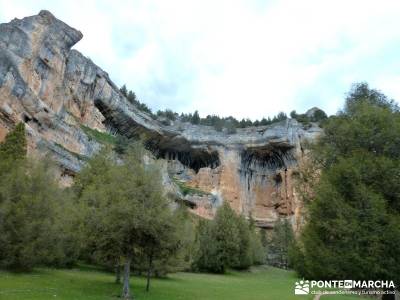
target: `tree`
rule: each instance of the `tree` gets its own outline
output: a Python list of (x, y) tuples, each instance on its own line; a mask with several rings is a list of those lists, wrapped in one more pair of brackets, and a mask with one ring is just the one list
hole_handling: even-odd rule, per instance
[(21, 122), (6, 137), (5, 141), (0, 146), (0, 267), (18, 270), (30, 270), (34, 267), (41, 264), (56, 266), (68, 266), (73, 264), (79, 255), (80, 242), (79, 213), (72, 204), (73, 195), (67, 190), (60, 189), (56, 179), (55, 168), (51, 162), (40, 157), (26, 158), (26, 149), (25, 126)]
[(272, 122), (279, 122), (287, 119), (287, 115), (283, 112), (279, 112), (278, 115), (273, 118)]
[(13, 161), (18, 161), (26, 157), (27, 148), (27, 144), (25, 134), (25, 123), (18, 123), (14, 129), (7, 134), (4, 142), (0, 146), (0, 160), (3, 162), (10, 161), (15, 162)]
[(126, 97), (128, 96), (128, 91), (126, 85), (125, 84), (120, 88), (120, 92)]
[(246, 269), (252, 265), (264, 263), (266, 251), (261, 242), (261, 236), (256, 229), (252, 217), (247, 221), (244, 216), (238, 216), (232, 209), (229, 204), (225, 202), (222, 206), (218, 208), (215, 218), (211, 221), (207, 220), (201, 220), (198, 225), (195, 246), (197, 250), (194, 258), (194, 262), (193, 266), (195, 270), (206, 271), (217, 273), (224, 273), (227, 268)]
[[(210, 271), (214, 273), (224, 273), (228, 267), (239, 267), (240, 243), (241, 243), (238, 226), (237, 227), (238, 218), (236, 214), (229, 205), (228, 203), (224, 203), (221, 207), (218, 208), (216, 215), (213, 221), (200, 221), (198, 227), (198, 235), (197, 239), (199, 248), (195, 260), (195, 266), (200, 270)], [(243, 247), (243, 252), (246, 252), (246, 247)]]
[(200, 117), (198, 111), (196, 110), (191, 118), (191, 122), (190, 120), (191, 123), (196, 125), (200, 124)]
[(146, 271), (147, 269), (147, 278), (146, 291), (149, 291), (150, 285), (150, 279), (157, 271), (157, 275), (163, 275), (170, 270), (169, 268), (177, 267), (179, 271), (180, 258), (181, 259), (180, 255), (184, 254), (188, 246), (183, 235), (182, 236), (185, 222), (184, 215), (178, 210), (173, 213), (170, 209), (164, 207), (162, 211), (153, 210), (153, 216), (148, 215), (149, 224), (145, 227), (149, 228), (140, 243), (141, 250), (145, 257), (147, 262)]
[(237, 254), (237, 264), (233, 266), (238, 269), (246, 269), (253, 264), (253, 253), (252, 244), (253, 242), (249, 224), (242, 215), (236, 217), (237, 220), (236, 225), (238, 229), (239, 248), (239, 252)]
[(234, 134), (238, 131), (237, 130), (234, 123), (231, 121), (227, 121), (225, 124), (227, 134)]
[(240, 246), (239, 231), (237, 225), (237, 215), (226, 201), (218, 210), (216, 214), (215, 219), (213, 226), (213, 233), (215, 238), (216, 244), (216, 249), (215, 258), (217, 263), (215, 266), (215, 271), (218, 273), (224, 273), (228, 267), (236, 266), (239, 262), (238, 254), (240, 253)]
[(153, 114), (151, 110), (146, 104), (139, 101), (136, 95), (133, 91), (127, 89), (126, 85), (123, 85), (120, 89), (121, 94), (132, 104), (138, 109), (149, 114), (152, 118), (156, 118), (154, 114)]
[[(162, 251), (155, 251), (156, 255), (154, 257), (151, 272), (153, 276), (160, 277), (164, 276), (168, 273), (180, 271), (189, 270), (193, 261), (194, 246), (195, 240), (195, 229), (192, 218), (191, 219), (186, 207), (180, 205), (173, 213), (173, 222), (175, 230), (169, 232), (172, 236), (165, 239), (165, 245), (158, 249)], [(139, 266), (139, 270), (144, 270), (148, 271), (148, 265), (143, 266)], [(144, 261), (148, 262), (148, 256)]]
[(127, 95), (126, 96), (129, 102), (137, 106), (141, 105), (140, 104), (135, 93), (133, 91), (129, 91)]
[(287, 219), (281, 220), (280, 218), (275, 224), (270, 240), (268, 244), (268, 260), (271, 265), (281, 268), (287, 269), (289, 266), (289, 250), (294, 242), (294, 236), (292, 227)]
[(64, 201), (65, 196), (58, 186), (54, 172), (48, 163), (37, 159), (33, 160), (29, 159), (21, 162), (16, 161), (12, 169), (9, 169), (8, 173), (0, 175), (0, 267), (16, 270), (30, 270), (34, 267), (41, 264), (52, 265), (68, 265), (74, 262), (78, 254), (78, 243), (71, 240), (73, 223), (69, 218), (75, 216), (62, 216), (66, 211), (72, 212)]
[(311, 119), (312, 122), (320, 122), (328, 118), (328, 117), (324, 111), (320, 109), (316, 109), (313, 114), (312, 118)]
[(304, 277), (325, 279), (340, 278), (352, 278), (356, 280), (379, 279), (395, 280), (399, 284), (400, 248), (399, 240), (400, 232), (400, 182), (396, 171), (400, 166), (400, 115), (398, 106), (378, 91), (369, 89), (367, 83), (355, 84), (347, 97), (344, 109), (337, 115), (328, 119), (324, 125), (325, 133), (313, 147), (311, 159), (319, 166), (320, 178), (317, 185), (310, 185), (313, 189), (308, 206), (308, 221), (299, 241), (296, 246), (298, 254), (294, 256), (304, 265), (295, 264), (297, 271)]
[(250, 216), (248, 224), (250, 231), (250, 245), (252, 256), (252, 263), (253, 265), (257, 265), (264, 264), (266, 261), (266, 244), (264, 246), (264, 242), (266, 243), (266, 240), (265, 231), (261, 229), (257, 231), (254, 220), (250, 214)]
[(114, 151), (119, 154), (121, 155), (125, 154), (129, 147), (130, 140), (126, 137), (122, 135), (118, 134), (116, 137), (116, 143), (115, 141)]
[(112, 152), (105, 150), (89, 161), (87, 165), (78, 176), (75, 188), (79, 198), (86, 208), (86, 228), (89, 241), (99, 253), (112, 259), (118, 264), (123, 262), (124, 268), (122, 299), (131, 299), (129, 283), (131, 265), (137, 262), (137, 258), (145, 252), (149, 262), (148, 269), (150, 275), (153, 259), (170, 255), (177, 246), (178, 242), (175, 236), (176, 227), (168, 200), (164, 197), (161, 182), (161, 178), (158, 166), (152, 163), (144, 164), (143, 159), (145, 153), (143, 147), (138, 144), (132, 144), (121, 162), (115, 158)]

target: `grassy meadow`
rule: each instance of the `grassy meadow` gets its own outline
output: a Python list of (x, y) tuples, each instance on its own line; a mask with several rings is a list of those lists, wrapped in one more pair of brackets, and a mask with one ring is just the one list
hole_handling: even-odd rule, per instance
[[(191, 299), (198, 300), (258, 300), (313, 299), (313, 295), (303, 296), (294, 296), (294, 283), (297, 279), (294, 272), (282, 270), (270, 267), (256, 267), (250, 271), (240, 272), (233, 271), (223, 275), (195, 273), (178, 273), (169, 275), (167, 279), (152, 279), (150, 293), (145, 293), (145, 277), (131, 277), (131, 285), (135, 299), (160, 300)], [(72, 300), (94, 300), (119, 299), (120, 285), (115, 284), (113, 274), (89, 267), (82, 267), (74, 269), (37, 269), (33, 272), (28, 274), (22, 274), (6, 272), (0, 272), (0, 300), (45, 300), (49, 299)], [(361, 298), (338, 296), (325, 296), (320, 299), (359, 299)]]

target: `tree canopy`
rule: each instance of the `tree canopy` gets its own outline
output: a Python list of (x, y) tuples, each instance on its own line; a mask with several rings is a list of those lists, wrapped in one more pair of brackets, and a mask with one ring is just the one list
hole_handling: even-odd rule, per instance
[(308, 207), (309, 214), (307, 224), (301, 237), (296, 246), (295, 267), (303, 277), (324, 279), (341, 278), (364, 279), (384, 279), (400, 281), (400, 175), (398, 171), (400, 166), (400, 116), (398, 107), (380, 92), (369, 88), (367, 84), (363, 83), (354, 86), (347, 97), (344, 109), (337, 115), (329, 119), (324, 126), (325, 132), (317, 144), (312, 147), (312, 159), (319, 168), (320, 176), (318, 183), (314, 188)]

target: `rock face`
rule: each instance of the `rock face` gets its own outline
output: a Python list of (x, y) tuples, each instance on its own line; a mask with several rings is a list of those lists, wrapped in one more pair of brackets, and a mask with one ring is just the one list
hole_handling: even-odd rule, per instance
[(0, 140), (19, 122), (25, 122), (28, 135), (29, 152), (47, 153), (59, 163), (62, 177), (66, 182), (81, 168), (85, 160), (101, 148), (102, 144), (89, 133), (95, 130), (102, 132), (117, 132), (131, 138), (141, 137), (156, 158), (164, 160), (166, 185), (175, 195), (190, 204), (194, 213), (211, 218), (221, 201), (228, 201), (237, 212), (253, 216), (259, 226), (269, 228), (280, 217), (290, 217), (295, 227), (301, 218), (301, 205), (297, 199), (293, 185), (293, 181), (298, 163), (302, 160), (304, 141), (311, 140), (320, 134), (321, 130), (316, 124), (305, 130), (296, 120), (290, 119), (268, 126), (239, 129), (233, 134), (215, 131), (212, 127), (195, 125), (177, 121), (166, 127), (128, 102), (105, 72), (76, 50), (70, 48), (82, 38), (81, 33), (57, 19), (49, 11), (42, 11), (37, 15), (0, 25)]

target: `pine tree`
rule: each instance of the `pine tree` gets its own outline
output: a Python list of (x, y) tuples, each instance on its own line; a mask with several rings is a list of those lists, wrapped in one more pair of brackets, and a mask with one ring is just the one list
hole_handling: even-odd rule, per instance
[(338, 115), (330, 118), (324, 125), (325, 133), (318, 143), (312, 147), (312, 158), (320, 168), (318, 185), (312, 184), (313, 193), (309, 193), (310, 201), (308, 206), (309, 214), (308, 221), (300, 240), (296, 246), (297, 250), (295, 267), (301, 276), (325, 279), (342, 278), (351, 278), (355, 280), (384, 279), (400, 282), (400, 244), (399, 240), (400, 232), (400, 181), (397, 175), (400, 164), (400, 118), (398, 106), (378, 91), (369, 89), (368, 84), (356, 84), (347, 97), (345, 107)]
[(128, 91), (126, 85), (124, 84), (120, 89), (120, 91), (122, 94), (123, 95), (126, 97), (128, 96)]
[(25, 133), (25, 123), (19, 123), (12, 131), (8, 133), (4, 141), (0, 146), (0, 160), (5, 161), (9, 160), (14, 161), (24, 159), (26, 156), (27, 149), (27, 145)]
[(197, 125), (200, 124), (200, 117), (198, 111), (196, 110), (191, 118), (190, 122), (193, 124)]

